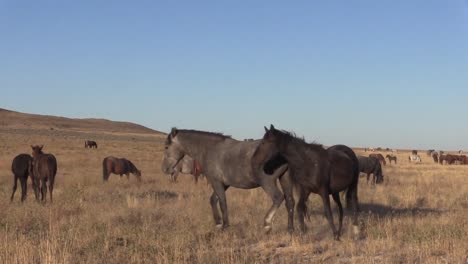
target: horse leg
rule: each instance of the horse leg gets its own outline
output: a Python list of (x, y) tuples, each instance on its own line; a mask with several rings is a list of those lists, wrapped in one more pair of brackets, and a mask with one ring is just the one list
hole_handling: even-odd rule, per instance
[(27, 192), (27, 177), (22, 177), (24, 178), (20, 178), (21, 188), (22, 192), (21, 199), (22, 203), (26, 198)]
[(16, 193), (17, 186), (17, 182), (18, 178), (16, 174), (14, 176), (14, 184), (12, 190), (12, 194), (10, 200), (12, 202), (14, 197), (15, 191)]
[(334, 200), (338, 207), (339, 211), (339, 222), (338, 235), (341, 235), (342, 230), (343, 212), (343, 208), (340, 200), (339, 193), (333, 193), (332, 196)]
[(129, 173), (124, 174), (126, 175), (128, 181), (129, 179)]
[(293, 185), (290, 177), (288, 173), (287, 175), (283, 175), (280, 179), (280, 183), (286, 202), (286, 206), (288, 214), (288, 232), (291, 233), (294, 231), (294, 205), (295, 203), (293, 193)]
[(272, 205), (268, 211), (264, 219), (264, 229), (266, 233), (270, 232), (272, 228), (272, 220), (277, 210), (280, 206), (284, 199), (284, 197), (280, 190), (277, 188), (276, 184), (276, 180), (277, 179), (273, 178), (273, 181), (267, 181), (261, 186), (265, 192), (269, 195), (272, 200), (273, 204)]
[(32, 184), (33, 182), (33, 187), (35, 195), (36, 201), (39, 201), (39, 193), (40, 183), (39, 179), (35, 178), (33, 178)]
[(219, 216), (219, 211), (217, 206), (218, 204), (218, 198), (215, 191), (214, 190), (210, 198), (210, 204), (212, 208), (213, 217), (215, 222), (216, 227), (222, 227), (221, 218), (220, 214)]
[(45, 179), (44, 177), (41, 181), (41, 199), (45, 204), (46, 200), (47, 184)]
[(300, 187), (299, 190), (299, 199), (296, 207), (298, 220), (299, 222), (299, 227), (301, 231), (301, 232), (305, 233), (306, 231), (306, 226), (304, 222), (305, 215), (307, 211), (306, 200), (307, 202), (310, 192), (306, 191), (303, 187)]
[(322, 199), (324, 207), (324, 212), (330, 226), (334, 235), (335, 240), (339, 241), (339, 234), (338, 234), (334, 224), (333, 221), (333, 215), (332, 215), (330, 202), (329, 195), (328, 191), (324, 190), (323, 189), (320, 193), (320, 195)]
[(229, 226), (228, 212), (227, 205), (226, 196), (225, 192), (229, 186), (227, 186), (222, 183), (218, 181), (213, 184), (212, 182), (212, 186), (216, 195), (218, 198), (218, 202), (219, 202), (222, 215), (222, 219), (223, 221), (222, 226), (217, 225), (218, 228), (225, 228)]
[(370, 173), (367, 173), (367, 185), (369, 183), (370, 175)]
[(49, 187), (50, 201), (52, 204), (53, 198), (53, 194), (52, 196), (54, 185), (54, 178), (51, 178), (50, 182), (49, 180)]

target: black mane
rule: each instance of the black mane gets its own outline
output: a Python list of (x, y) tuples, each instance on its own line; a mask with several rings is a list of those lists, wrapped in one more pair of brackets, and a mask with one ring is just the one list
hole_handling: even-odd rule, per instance
[(304, 145), (312, 149), (324, 149), (322, 144), (314, 143), (316, 142), (309, 143), (307, 143), (303, 136), (302, 138), (297, 136), (294, 132), (290, 132), (285, 130), (276, 130), (277, 134), (279, 131), (279, 133), (281, 140), (286, 142), (295, 144)]
[[(231, 139), (232, 137), (229, 135), (225, 135), (222, 133), (216, 132), (212, 132), (202, 131), (190, 129), (179, 129), (178, 128), (177, 133), (185, 133), (195, 135), (209, 136), (214, 137), (221, 140), (227, 139)], [(171, 133), (169, 133), (166, 140), (166, 145), (171, 144), (172, 140), (172, 138)]]

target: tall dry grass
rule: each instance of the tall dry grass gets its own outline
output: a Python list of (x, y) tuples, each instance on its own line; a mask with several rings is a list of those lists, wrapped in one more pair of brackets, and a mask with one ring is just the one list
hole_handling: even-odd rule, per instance
[[(30, 133), (15, 134), (3, 130), (0, 135), (0, 263), (7, 263), (467, 263), (468, 249), (468, 166), (443, 166), (433, 163), (423, 154), (423, 164), (409, 164), (406, 153), (398, 153), (399, 164), (384, 166), (385, 183), (378, 186), (367, 185), (363, 177), (358, 188), (362, 212), (360, 218), (361, 226), (365, 239), (357, 241), (352, 240), (349, 217), (345, 216), (344, 231), (341, 242), (334, 241), (323, 213), (322, 203), (318, 197), (312, 195), (309, 201), (311, 220), (308, 224), (309, 230), (306, 234), (288, 235), (285, 205), (276, 215), (272, 234), (263, 234), (263, 217), (272, 202), (261, 189), (247, 190), (229, 189), (227, 196), (231, 227), (221, 232), (214, 228), (209, 201), (211, 190), (203, 180), (196, 185), (190, 177), (181, 178), (177, 184), (172, 184), (160, 171), (164, 138), (158, 137), (99, 134), (98, 150), (84, 149), (83, 139), (94, 139), (88, 134), (65, 134), (49, 136), (44, 131), (35, 134), (32, 129)], [(15, 154), (31, 152), (29, 144), (45, 144), (44, 150), (56, 155), (59, 167), (54, 190), (54, 203), (44, 205), (36, 202), (30, 186), (26, 203), (20, 204), (18, 189), (14, 202), (8, 202), (12, 187), (11, 162)], [(133, 176), (128, 180), (112, 174), (108, 183), (103, 184), (101, 161), (107, 155), (125, 157), (133, 161), (142, 172), (143, 181), (140, 185)]]

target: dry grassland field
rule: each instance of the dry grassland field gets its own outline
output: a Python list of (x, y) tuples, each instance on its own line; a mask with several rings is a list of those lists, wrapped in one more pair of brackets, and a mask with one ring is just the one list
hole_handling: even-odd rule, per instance
[[(292, 236), (287, 233), (286, 210), (283, 203), (274, 220), (273, 231), (269, 234), (263, 233), (263, 218), (271, 204), (270, 198), (260, 189), (247, 190), (229, 189), (227, 195), (231, 226), (223, 231), (215, 230), (209, 201), (211, 189), (203, 178), (196, 184), (190, 175), (180, 175), (178, 183), (172, 183), (160, 170), (163, 153), (164, 135), (153, 133), (136, 133), (113, 131), (46, 129), (2, 127), (0, 133), (0, 263), (468, 263), (468, 166), (458, 165), (443, 166), (435, 163), (421, 151), (422, 164), (409, 164), (407, 152), (398, 152), (398, 164), (384, 166), (384, 183), (377, 186), (368, 185), (361, 174), (359, 189), (359, 200), (361, 208), (360, 225), (364, 240), (353, 240), (349, 213), (345, 214), (343, 235), (340, 242), (335, 241), (323, 213), (322, 203), (317, 195), (312, 194), (308, 204), (311, 214), (308, 233), (301, 235), (297, 230)], [(13, 181), (11, 166), (12, 159), (19, 153), (31, 153), (30, 144), (44, 144), (44, 152), (56, 154), (58, 162), (58, 173), (55, 181), (54, 202), (44, 205), (35, 201), (30, 182), (26, 202), (20, 203), (20, 186), (11, 204), (10, 198)], [(132, 174), (129, 179), (111, 174), (109, 182), (103, 183), (101, 161), (108, 155), (128, 158), (143, 172), (140, 184)], [(84, 139), (97, 140), (98, 149), (84, 149)], [(337, 210), (332, 202), (335, 220), (337, 224)]]

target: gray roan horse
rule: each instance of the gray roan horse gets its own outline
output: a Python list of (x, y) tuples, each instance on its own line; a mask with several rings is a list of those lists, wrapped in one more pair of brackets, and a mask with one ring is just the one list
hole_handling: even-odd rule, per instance
[[(255, 152), (252, 158), (253, 162), (253, 168), (257, 164), (268, 164), (268, 160), (272, 158), (272, 153), (277, 153), (283, 157), (287, 163), (290, 174), (291, 180), (299, 189), (299, 199), (297, 207), (298, 218), (301, 230), (305, 232), (304, 215), (307, 209), (306, 204), (310, 193), (315, 193), (320, 195), (323, 202), (325, 215), (333, 232), (335, 239), (339, 240), (342, 228), (343, 211), (339, 195), (339, 192), (346, 191), (347, 206), (352, 206), (354, 231), (358, 232), (357, 222), (358, 212), (358, 203), (357, 192), (359, 173), (359, 164), (356, 155), (349, 147), (342, 145), (337, 145), (324, 149), (322, 145), (306, 143), (303, 139), (298, 138), (289, 132), (276, 130), (272, 124), (268, 130), (265, 126), (265, 134), (261, 142)], [(339, 229), (337, 231), (333, 222), (329, 196), (331, 194), (338, 207), (339, 211)]]
[[(217, 228), (225, 228), (229, 226), (227, 205), (225, 192), (230, 186), (243, 189), (249, 189), (261, 187), (271, 197), (273, 204), (264, 218), (264, 228), (267, 233), (272, 229), (272, 220), (278, 208), (284, 199), (286, 199), (286, 206), (288, 213), (288, 231), (293, 232), (293, 215), (294, 203), (292, 187), (286, 165), (281, 166), (274, 171), (273, 175), (266, 174), (261, 170), (253, 170), (251, 158), (255, 150), (259, 144), (261, 140), (249, 141), (238, 141), (222, 134), (192, 130), (181, 130), (173, 128), (167, 138), (165, 145), (164, 158), (162, 164), (162, 171), (166, 174), (172, 174), (178, 163), (187, 155), (198, 161), (201, 168), (201, 172), (207, 179), (213, 188), (213, 192), (210, 199), (214, 220)], [(276, 183), (278, 179), (282, 188), (283, 194), (277, 187)], [(220, 206), (222, 214), (222, 220), (219, 214), (218, 207), (218, 202)], [(255, 166), (259, 168), (262, 166)]]

